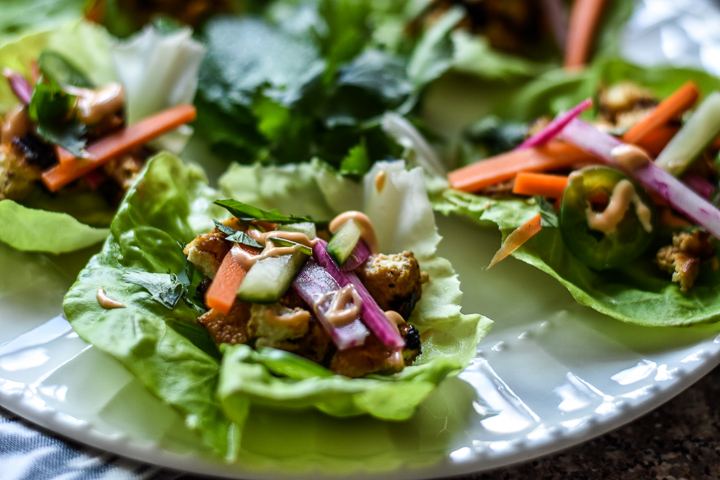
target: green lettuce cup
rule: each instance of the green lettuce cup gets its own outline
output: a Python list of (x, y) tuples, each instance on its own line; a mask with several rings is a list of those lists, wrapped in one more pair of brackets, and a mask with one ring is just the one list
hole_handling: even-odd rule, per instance
[[(338, 175), (316, 163), (277, 168), (235, 166), (221, 180), (222, 194), (208, 187), (202, 171), (184, 164), (171, 154), (163, 153), (153, 157), (122, 203), (101, 252), (92, 258), (64, 299), (64, 313), (80, 337), (116, 358), (150, 390), (184, 416), (187, 427), (199, 433), (205, 443), (226, 459), (237, 458), (244, 423), (254, 405), (292, 411), (312, 408), (339, 417), (367, 414), (385, 420), (407, 420), (441, 380), (460, 371), (475, 354), (477, 344), (492, 323), (483, 316), (461, 314), (459, 281), (448, 261), (434, 255), (439, 240), (420, 169), (407, 171), (401, 162), (378, 164), (388, 175), (383, 199), (372, 193), (373, 172), (366, 176), (364, 185)], [(364, 210), (374, 222), (382, 250), (413, 249), (420, 264), (430, 278), (410, 320), (424, 334), (423, 353), (414, 364), (398, 374), (387, 376), (374, 375), (357, 379), (321, 374), (265, 349), (254, 350), (242, 345), (217, 350), (206, 331), (196, 321), (200, 313), (183, 291), (183, 276), (186, 266), (181, 246), (213, 227), (212, 219), (225, 215), (211, 201), (228, 195), (248, 203), (251, 199), (260, 208), (292, 208), (290, 213), (308, 215), (318, 220), (328, 219), (341, 210), (357, 207)], [(123, 307), (104, 309), (97, 300), (100, 288), (103, 294)], [(127, 280), (139, 276), (152, 280), (154, 287), (149, 289)]]

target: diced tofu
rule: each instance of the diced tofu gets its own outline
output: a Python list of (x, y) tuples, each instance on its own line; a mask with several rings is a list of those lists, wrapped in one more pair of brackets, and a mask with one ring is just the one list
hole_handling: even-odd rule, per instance
[(420, 271), (419, 265), (412, 252), (407, 251), (399, 254), (389, 255), (379, 254), (369, 257), (367, 261), (356, 270), (359, 277), (382, 310), (392, 310), (401, 314), (404, 318), (408, 317), (414, 305), (421, 296), (422, 290), (423, 276)]

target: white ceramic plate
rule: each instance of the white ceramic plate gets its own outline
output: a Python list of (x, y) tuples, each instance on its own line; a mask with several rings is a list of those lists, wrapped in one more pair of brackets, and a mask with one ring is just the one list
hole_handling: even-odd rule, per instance
[[(359, 418), (339, 421), (316, 413), (292, 414), (258, 410), (250, 417), (239, 462), (227, 466), (206, 452), (174, 412), (150, 395), (118, 363), (80, 340), (62, 317), (56, 317), (63, 293), (73, 279), (68, 275), (84, 261), (81, 253), (61, 264), (50, 258), (16, 254), (12, 264), (19, 276), (4, 275), (0, 285), (0, 404), (26, 418), (70, 438), (138, 460), (192, 472), (242, 478), (312, 477), (342, 475), (365, 479), (383, 471), (383, 478), (424, 478), (480, 471), (519, 462), (577, 444), (629, 421), (668, 400), (720, 362), (720, 325), (667, 329), (647, 329), (617, 322), (576, 304), (564, 288), (544, 274), (511, 258), (488, 271), (484, 269), (499, 241), (499, 234), (456, 219), (438, 218), (444, 239), (440, 252), (454, 262), (463, 282), (465, 311), (480, 311), (497, 321), (493, 330), (481, 343), (476, 359), (461, 375), (442, 384), (411, 421), (398, 424)], [(0, 271), (7, 272), (10, 265), (0, 265)]]
[[(496, 321), (493, 331), (481, 342), (476, 359), (460, 376), (443, 383), (410, 421), (398, 424), (365, 419), (337, 420), (315, 413), (291, 414), (255, 409), (247, 425), (240, 461), (228, 466), (210, 455), (184, 426), (179, 416), (151, 395), (115, 361), (80, 340), (59, 314), (62, 297), (90, 252), (55, 258), (12, 252), (0, 245), (0, 405), (32, 421), (70, 438), (141, 461), (193, 472), (240, 478), (289, 478), (346, 475), (350, 478), (371, 478), (382, 472), (384, 478), (428, 478), (476, 472), (520, 462), (578, 444), (628, 422), (663, 403), (701, 377), (720, 362), (720, 324), (681, 328), (655, 329), (637, 327), (612, 320), (577, 304), (562, 287), (547, 275), (510, 258), (487, 272), (484, 268), (499, 243), (499, 234), (455, 219), (438, 218), (444, 240), (440, 253), (452, 261), (463, 282), (465, 312), (481, 312)], [(641, 61), (691, 61), (701, 67), (720, 43), (712, 34), (695, 35), (718, 22), (718, 9), (696, 8), (699, 0), (643, 0), (630, 26), (625, 52), (628, 57), (642, 53)]]

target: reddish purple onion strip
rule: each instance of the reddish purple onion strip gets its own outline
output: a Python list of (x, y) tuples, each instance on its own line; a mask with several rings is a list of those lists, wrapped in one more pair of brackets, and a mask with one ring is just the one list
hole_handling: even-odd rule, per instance
[(25, 105), (29, 104), (31, 100), (33, 89), (29, 82), (20, 74), (8, 68), (4, 68), (2, 73), (7, 79), (11, 89), (17, 98)]
[(592, 100), (588, 98), (568, 111), (557, 115), (548, 125), (539, 132), (526, 140), (516, 148), (517, 150), (542, 145), (550, 141), (559, 135), (567, 124), (580, 115), (584, 111), (592, 106)]
[(361, 239), (357, 244), (349, 257), (345, 262), (340, 268), (343, 271), (352, 271), (364, 262), (369, 257), (371, 253), (369, 248), (365, 242)]
[(694, 191), (707, 200), (710, 200), (717, 189), (716, 186), (705, 178), (695, 173), (688, 173), (682, 176), (682, 181)]
[(370, 332), (359, 318), (343, 326), (337, 326), (327, 319), (327, 313), (333, 298), (330, 294), (337, 292), (342, 288), (329, 273), (312, 258), (310, 258), (296, 277), (292, 285), (293, 289), (312, 307), (316, 316), (340, 351), (356, 346), (362, 345)]
[(705, 229), (716, 238), (720, 239), (720, 211), (667, 171), (650, 161), (630, 171), (622, 168), (614, 159), (612, 153), (612, 149), (624, 143), (608, 134), (601, 132), (593, 126), (577, 118), (571, 121), (562, 131), (562, 138), (587, 152), (599, 157), (608, 165), (622, 170), (639, 182), (646, 189), (660, 196), (668, 202), (674, 209)]
[(324, 268), (338, 283), (342, 287), (350, 284), (354, 285), (362, 300), (361, 313), (362, 319), (365, 324), (385, 346), (393, 350), (399, 350), (405, 346), (405, 342), (394, 324), (390, 322), (354, 272), (342, 272), (329, 255), (326, 250), (327, 243), (320, 238), (313, 248), (313, 256), (319, 265)]

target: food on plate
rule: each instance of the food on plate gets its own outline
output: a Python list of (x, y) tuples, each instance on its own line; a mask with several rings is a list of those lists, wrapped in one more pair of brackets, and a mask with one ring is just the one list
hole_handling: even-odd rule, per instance
[[(720, 219), (716, 201), (718, 178), (716, 158), (718, 151), (717, 95), (709, 89), (718, 87), (717, 80), (698, 72), (687, 72), (696, 82), (681, 79), (680, 72), (672, 71), (673, 87), (657, 79), (642, 83), (643, 73), (637, 75), (638, 82), (629, 82), (623, 72), (637, 72), (636, 67), (617, 61), (596, 66), (577, 80), (582, 87), (565, 96), (564, 102), (605, 75), (616, 82), (601, 82), (592, 111), (587, 110), (590, 100), (578, 103), (551, 122), (547, 117), (527, 123), (525, 137), (515, 137), (513, 148), (449, 173), (449, 185), (470, 194), (448, 189), (436, 203), (438, 211), (462, 213), (483, 223), (494, 222), (503, 231), (504, 241), (491, 266), (511, 254), (543, 270), (561, 281), (578, 301), (615, 318), (645, 325), (683, 325), (720, 320), (720, 304), (714, 292), (720, 282), (717, 253)], [(533, 91), (538, 105), (549, 97), (542, 88), (561, 90), (558, 85), (541, 78), (520, 95)], [(702, 101), (699, 83), (708, 89)], [(582, 113), (590, 123), (578, 118)]]
[[(389, 255), (378, 253), (374, 227), (368, 217), (360, 212), (343, 212), (330, 222), (329, 227), (334, 234), (328, 243), (323, 239), (329, 232), (319, 230), (314, 222), (289, 223), (293, 219), (267, 214), (242, 203), (225, 200), (220, 203), (236, 216), (218, 225), (212, 232), (197, 237), (184, 248), (189, 261), (210, 281), (206, 291), (206, 304), (211, 308), (197, 320), (206, 328), (217, 345), (245, 344), (257, 347), (269, 347), (291, 352), (325, 366), (334, 373), (351, 377), (359, 377), (372, 373), (392, 374), (401, 371), (420, 355), (420, 337), (416, 327), (406, 322), (422, 293), (423, 275), (411, 250)], [(359, 235), (345, 235), (348, 229), (354, 229)], [(347, 252), (339, 262), (337, 252)]]
[[(313, 408), (334, 416), (370, 415), (387, 420), (407, 419), (441, 380), (459, 371), (474, 356), (477, 343), (491, 323), (479, 315), (460, 314), (460, 286), (449, 262), (435, 255), (438, 237), (420, 168), (406, 170), (402, 162), (378, 163), (361, 183), (345, 178), (318, 162), (280, 167), (234, 166), (221, 179), (222, 194), (208, 186), (202, 173), (166, 152), (152, 158), (123, 201), (102, 251), (92, 258), (66, 296), (63, 307), (66, 316), (79, 336), (118, 359), (152, 392), (178, 410), (211, 448), (229, 459), (236, 455), (242, 427), (254, 404), (292, 410)], [(363, 212), (374, 225), (379, 251), (400, 254), (374, 255), (372, 236), (357, 236), (347, 222), (364, 225), (364, 216), (354, 212), (339, 223), (335, 236), (325, 236), (326, 223), (344, 211)], [(346, 259), (338, 266), (328, 252), (326, 240), (334, 257)]]
[[(26, 35), (0, 48), (0, 63), (4, 77), (0, 89), (0, 110), (2, 125), (0, 144), (0, 217), (7, 226), (0, 235), (0, 239), (18, 249), (60, 253), (79, 249), (101, 241), (107, 234), (107, 227), (121, 199), (151, 153), (163, 148), (180, 149), (187, 134), (177, 133), (195, 118), (195, 108), (188, 103), (194, 94), (195, 74), (203, 49), (191, 40), (189, 30), (160, 33), (152, 27), (123, 43), (117, 43), (101, 28), (82, 23), (72, 27)], [(50, 242), (46, 233), (50, 228), (63, 230), (63, 235)], [(175, 47), (163, 63), (157, 62), (155, 56), (169, 47)], [(159, 80), (148, 84), (150, 77)]]

